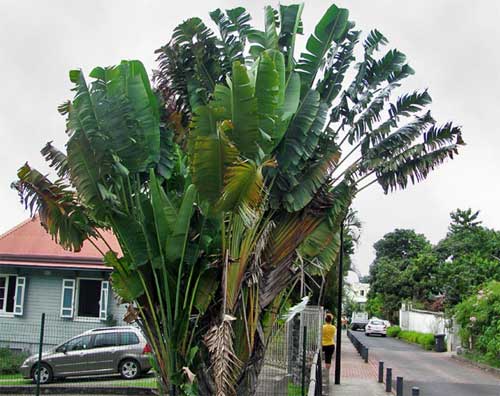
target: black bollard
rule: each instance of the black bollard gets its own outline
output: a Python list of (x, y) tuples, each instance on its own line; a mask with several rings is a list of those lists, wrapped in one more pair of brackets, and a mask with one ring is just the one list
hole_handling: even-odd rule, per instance
[(420, 394), (419, 388), (417, 387), (413, 387), (412, 390), (412, 396), (419, 396)]
[(403, 396), (403, 377), (397, 376), (396, 381), (396, 396)]
[(379, 361), (378, 374), (378, 381), (379, 383), (383, 383), (383, 377), (384, 367), (384, 363), (383, 361)]
[(386, 392), (392, 392), (392, 368), (387, 368), (386, 371)]
[(364, 347), (365, 351), (364, 360), (365, 363), (368, 363), (369, 355), (369, 349), (368, 347)]

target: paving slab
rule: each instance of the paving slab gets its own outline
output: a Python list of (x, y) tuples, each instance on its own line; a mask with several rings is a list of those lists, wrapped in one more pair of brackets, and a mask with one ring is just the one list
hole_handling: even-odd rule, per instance
[(328, 376), (329, 386), (329, 396), (361, 396), (385, 396), (389, 394), (384, 391), (384, 385), (377, 383), (377, 368), (373, 362), (365, 363), (361, 358), (348, 338), (344, 331), (342, 335), (341, 353), (342, 357), (341, 366), (341, 381), (340, 385), (334, 385), (334, 366), (333, 364)]

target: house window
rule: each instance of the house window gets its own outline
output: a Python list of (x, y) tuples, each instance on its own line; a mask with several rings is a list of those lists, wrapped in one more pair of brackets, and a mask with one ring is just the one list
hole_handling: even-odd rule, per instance
[(361, 290), (360, 293), (361, 296), (364, 296), (365, 292), (364, 290)]
[(99, 316), (99, 304), (101, 293), (101, 281), (92, 279), (79, 279), (78, 286), (78, 294), (77, 299), (78, 303), (77, 308), (77, 316), (81, 317), (98, 318)]
[(0, 278), (0, 313), (8, 313), (18, 315), (22, 315), (23, 311), (24, 290), (25, 284), (25, 278), (12, 275), (2, 275)]
[(109, 282), (98, 279), (79, 278), (77, 279), (63, 279), (62, 285), (61, 304), (61, 317), (68, 318), (73, 318), (74, 316), (78, 318), (85, 318), (107, 320), (107, 313), (109, 290)]

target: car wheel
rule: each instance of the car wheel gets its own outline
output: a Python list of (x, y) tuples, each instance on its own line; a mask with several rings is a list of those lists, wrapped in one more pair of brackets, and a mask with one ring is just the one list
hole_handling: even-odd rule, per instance
[(129, 380), (135, 379), (139, 377), (141, 373), (141, 370), (139, 364), (136, 360), (132, 359), (125, 359), (125, 360), (121, 362), (119, 369), (120, 374), (122, 378)]
[[(46, 384), (51, 382), (53, 378), (53, 375), (51, 367), (45, 363), (41, 363), (40, 368), (40, 384)], [(38, 378), (38, 368), (36, 364), (32, 370), (32, 378), (34, 383), (36, 383)]]
[(386, 334), (382, 334), (382, 337), (386, 337)]
[(365, 334), (368, 338), (370, 335), (370, 333), (365, 333)]

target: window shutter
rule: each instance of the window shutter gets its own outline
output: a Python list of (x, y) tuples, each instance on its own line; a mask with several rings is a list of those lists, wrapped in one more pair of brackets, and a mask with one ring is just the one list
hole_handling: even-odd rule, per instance
[(99, 303), (100, 310), (99, 317), (102, 320), (106, 320), (107, 318), (108, 303), (109, 289), (109, 282), (107, 281), (102, 281), (101, 284), (101, 295)]
[(24, 299), (25, 292), (26, 278), (24, 277), (17, 277), (16, 280), (15, 292), (14, 303), (14, 315), (21, 316), (23, 315), (23, 311)]
[(62, 285), (61, 306), (60, 316), (64, 318), (73, 318), (74, 308), (75, 286), (75, 279), (63, 279)]

